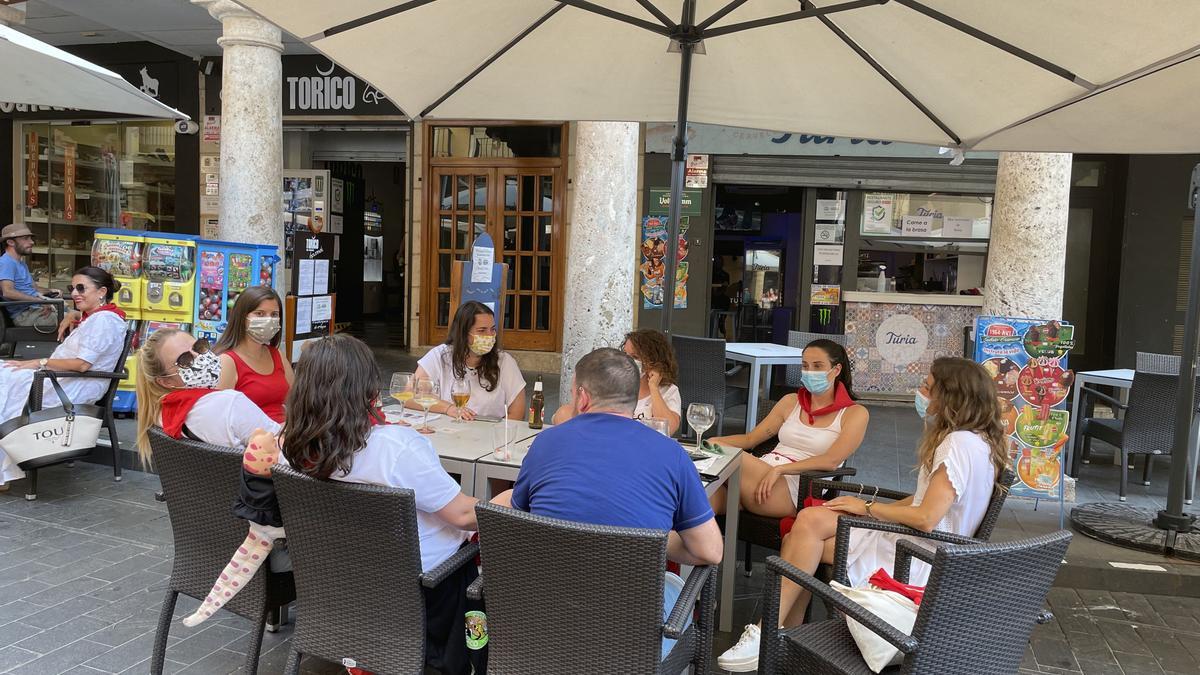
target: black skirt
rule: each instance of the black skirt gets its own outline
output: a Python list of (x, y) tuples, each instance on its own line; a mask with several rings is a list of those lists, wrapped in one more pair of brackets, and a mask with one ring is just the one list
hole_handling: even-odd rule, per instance
[(238, 517), (258, 524), (279, 527), (283, 526), (282, 518), (272, 479), (253, 474), (243, 468), (241, 472), (241, 479), (238, 496), (233, 507), (234, 514)]

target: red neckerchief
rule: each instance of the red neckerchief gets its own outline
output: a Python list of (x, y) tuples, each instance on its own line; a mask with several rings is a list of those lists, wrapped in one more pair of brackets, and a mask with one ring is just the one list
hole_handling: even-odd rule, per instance
[(817, 416), (823, 416), (854, 405), (855, 401), (851, 399), (845, 387), (841, 382), (836, 382), (834, 399), (831, 404), (816, 410), (812, 410), (812, 394), (805, 388), (799, 389), (797, 394), (799, 403), (803, 411), (808, 417), (808, 423), (812, 424)]
[(126, 313), (114, 304), (112, 302), (98, 307), (94, 310), (90, 312), (86, 312), (82, 313), (82, 318), (74, 324), (77, 326), (91, 316), (106, 311), (112, 312), (118, 315), (122, 320), (126, 320)]
[(167, 435), (177, 439), (181, 437), (186, 418), (188, 414), (200, 398), (215, 391), (214, 389), (177, 389), (164, 396), (161, 403), (162, 428)]

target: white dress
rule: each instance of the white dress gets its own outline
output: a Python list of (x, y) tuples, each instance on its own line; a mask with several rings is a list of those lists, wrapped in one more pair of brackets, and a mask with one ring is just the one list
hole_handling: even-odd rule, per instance
[[(775, 448), (761, 457), (763, 461), (772, 466), (783, 465), (812, 458), (826, 453), (839, 437), (842, 430), (842, 418), (848, 407), (838, 411), (832, 423), (825, 427), (817, 427), (806, 424), (801, 417), (802, 407), (798, 402), (781, 426), (777, 436), (779, 442)], [(798, 506), (801, 499), (799, 495), (800, 475), (788, 474), (783, 477), (787, 482), (793, 505)]]
[[(77, 358), (89, 362), (93, 371), (115, 371), (124, 341), (126, 322), (113, 312), (104, 311), (96, 313), (81, 323), (51, 354), (50, 359), (64, 359)], [(36, 370), (7, 368), (0, 361), (0, 422), (20, 416), (27, 401)], [(109, 387), (109, 380), (81, 378), (63, 378), (60, 383), (71, 402), (81, 404), (95, 403)], [(24, 477), (24, 473), (0, 451), (0, 483)], [(43, 408), (59, 407), (61, 403), (51, 384), (47, 380), (43, 387)]]
[[(466, 407), (479, 415), (502, 418), (507, 416), (508, 407), (517, 396), (525, 391), (526, 382), (514, 358), (506, 352), (501, 352), (499, 356), (499, 380), (490, 392), (482, 385), (477, 369), (466, 368), (464, 379), (469, 383), (470, 397)], [(452, 345), (443, 344), (435, 347), (419, 360), (418, 364), (439, 387), (438, 397), (446, 401), (451, 400), (451, 388), (454, 378), (452, 363)]]
[[(957, 431), (948, 435), (935, 451), (932, 470), (921, 469), (913, 502), (913, 506), (919, 506), (930, 484), (931, 476), (943, 465), (956, 494), (948, 512), (934, 529), (964, 536), (973, 536), (982, 521), (988, 505), (996, 478), (996, 470), (990, 459), (990, 450), (983, 438), (973, 432)], [(848, 560), (848, 575), (851, 586), (862, 586), (875, 571), (882, 568), (892, 575), (896, 550), (896, 543), (903, 535), (856, 528), (851, 531)], [(932, 568), (915, 558), (912, 562), (909, 584), (925, 586)], [(931, 543), (927, 540), (913, 539), (927, 548)]]
[[(660, 386), (659, 391), (669, 410), (682, 417), (681, 406), (681, 394), (679, 389), (675, 384)], [(634, 419), (641, 419), (653, 417), (652, 410), (652, 397), (648, 395), (638, 400), (635, 410)]]

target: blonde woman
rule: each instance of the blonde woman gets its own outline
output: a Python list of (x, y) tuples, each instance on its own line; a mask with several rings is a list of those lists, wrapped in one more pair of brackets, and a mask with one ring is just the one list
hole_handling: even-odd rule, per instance
[[(800, 510), (792, 530), (784, 539), (780, 556), (811, 575), (821, 562), (832, 564), (838, 517), (842, 514), (871, 517), (927, 532), (937, 530), (970, 537), (983, 520), (998, 474), (1009, 462), (998, 400), (991, 376), (980, 364), (961, 358), (944, 357), (935, 360), (914, 404), (926, 423), (917, 451), (918, 485), (913, 496), (893, 503), (880, 503), (843, 495), (819, 507)], [(860, 586), (880, 567), (891, 572), (900, 535), (856, 528), (851, 534), (847, 563), (850, 585)], [(759, 625), (747, 625), (739, 642), (718, 658), (719, 667), (732, 672), (756, 671), (759, 648)], [(782, 581), (779, 614), (784, 627), (801, 623), (810, 595), (795, 583)], [(931, 568), (914, 559), (909, 584), (925, 585)]]

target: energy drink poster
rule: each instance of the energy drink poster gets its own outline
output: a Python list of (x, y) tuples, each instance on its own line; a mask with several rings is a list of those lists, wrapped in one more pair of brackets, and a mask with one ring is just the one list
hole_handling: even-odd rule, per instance
[[(668, 237), (667, 227), (668, 221), (666, 216), (649, 215), (643, 218), (641, 237), (640, 287), (644, 309), (661, 309), (663, 305), (664, 285), (663, 281), (666, 273)], [(674, 309), (687, 309), (687, 285), (690, 264), (686, 260), (688, 252), (688, 243), (685, 236), (690, 224), (688, 216), (681, 216), (680, 221), (680, 234), (676, 251), (677, 261)]]
[(1067, 356), (1074, 344), (1073, 326), (1063, 321), (1023, 319), (977, 316), (975, 358), (991, 375), (998, 394), (1012, 468), (1019, 478), (1011, 489), (1011, 495), (1042, 498), (1063, 496), (1064, 450), (1068, 444), (1069, 416), (1066, 400), (1072, 388), (1074, 373), (1067, 368)]

